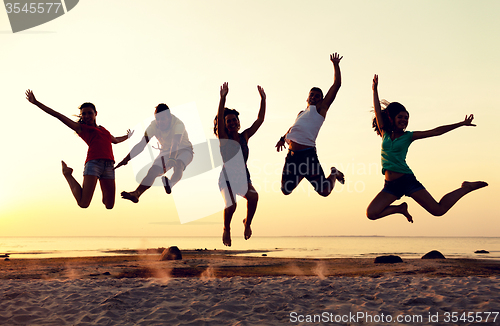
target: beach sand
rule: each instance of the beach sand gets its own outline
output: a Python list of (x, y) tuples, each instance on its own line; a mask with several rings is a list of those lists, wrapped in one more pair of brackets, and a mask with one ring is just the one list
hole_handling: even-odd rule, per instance
[(375, 264), (372, 258), (296, 259), (234, 256), (235, 251), (183, 251), (183, 259), (179, 261), (159, 261), (159, 255), (125, 255), (105, 257), (26, 259), (0, 260), (0, 325), (276, 325), (287, 324), (320, 325), (393, 325), (398, 323), (413, 325), (500, 324), (500, 261), (490, 260), (455, 259), (433, 260), (407, 259), (397, 264)]

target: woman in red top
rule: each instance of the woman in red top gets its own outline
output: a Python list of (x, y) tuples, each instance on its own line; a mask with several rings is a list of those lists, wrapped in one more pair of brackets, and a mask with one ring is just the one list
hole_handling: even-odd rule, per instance
[(45, 112), (53, 116), (58, 119), (75, 132), (87, 143), (89, 147), (85, 164), (83, 185), (81, 186), (72, 175), (73, 169), (69, 167), (62, 160), (62, 171), (79, 206), (86, 209), (90, 204), (98, 180), (99, 180), (103, 196), (103, 203), (107, 209), (112, 209), (115, 201), (115, 191), (114, 160), (111, 144), (121, 143), (132, 135), (129, 129), (127, 135), (114, 138), (104, 127), (96, 125), (96, 118), (97, 112), (95, 106), (91, 103), (85, 103), (80, 106), (80, 118), (78, 122), (72, 120), (60, 113), (48, 107), (36, 100), (35, 96), (31, 90), (26, 90), (26, 97), (29, 102), (37, 106)]

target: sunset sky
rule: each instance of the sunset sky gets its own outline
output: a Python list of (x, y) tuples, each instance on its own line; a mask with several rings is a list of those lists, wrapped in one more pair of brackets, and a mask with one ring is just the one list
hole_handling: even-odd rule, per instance
[[(257, 117), (260, 100), (257, 85), (262, 85), (268, 97), (265, 122), (250, 141), (249, 169), (260, 199), (253, 225), (254, 236), (383, 235), (388, 236), (499, 236), (500, 228), (498, 201), (500, 177), (500, 158), (498, 128), (500, 117), (500, 20), (500, 1), (297, 1), (283, 0), (263, 1), (178, 1), (84, 0), (67, 14), (37, 27), (13, 34), (5, 11), (0, 10), (0, 103), (2, 112), (0, 178), (0, 236), (220, 236), (222, 232), (222, 210), (213, 211), (214, 199), (205, 194), (201, 179), (192, 178), (178, 184), (168, 196), (161, 187), (151, 187), (136, 205), (120, 198), (119, 193), (137, 188), (134, 164), (116, 170), (117, 197), (114, 210), (107, 211), (102, 203), (99, 185), (89, 208), (79, 209), (61, 172), (61, 159), (74, 169), (74, 177), (81, 183), (87, 146), (73, 131), (25, 100), (24, 91), (31, 88), (38, 100), (69, 117), (78, 114), (79, 104), (89, 101), (97, 106), (97, 122), (116, 136), (124, 135), (129, 128), (136, 130), (135, 138), (112, 147), (118, 163), (141, 136), (141, 128), (152, 118), (155, 105), (164, 102), (184, 121), (194, 144), (213, 138), (213, 119), (217, 111), (220, 84), (230, 83), (226, 106), (239, 110), (242, 129), (250, 126)], [(372, 111), (372, 77), (378, 73), (380, 98), (403, 103), (410, 113), (409, 130), (424, 130), (464, 120), (465, 115), (473, 113), (477, 127), (462, 127), (440, 137), (420, 140), (411, 145), (407, 161), (417, 177), (437, 200), (466, 181), (485, 180), (490, 186), (466, 196), (442, 218), (432, 217), (410, 198), (404, 198), (416, 223), (410, 225), (401, 214), (374, 221), (366, 219), (365, 208), (384, 185), (380, 167), (380, 139), (371, 128)], [(279, 188), (285, 152), (276, 153), (274, 145), (293, 123), (298, 112), (305, 109), (309, 89), (316, 85), (326, 92), (333, 82), (333, 68), (328, 56), (335, 51), (341, 54), (342, 85), (317, 139), (318, 155), (325, 171), (333, 165), (345, 173), (346, 185), (338, 185), (328, 198), (319, 197), (305, 179), (291, 196), (283, 196)], [(241, 246), (246, 200), (241, 200), (233, 221), (233, 247)], [(179, 220), (179, 209), (207, 210), (206, 217), (182, 225)]]

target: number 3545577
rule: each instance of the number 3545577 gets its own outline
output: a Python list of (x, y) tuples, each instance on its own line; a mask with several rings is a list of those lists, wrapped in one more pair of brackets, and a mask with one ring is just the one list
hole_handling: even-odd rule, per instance
[(459, 313), (455, 312), (444, 312), (444, 322), (446, 323), (453, 322), (451, 323), (466, 322), (477, 322), (475, 323), (484, 322), (488, 322), (490, 321), (495, 322), (500, 312), (467, 312), (469, 313), (464, 312), (460, 315)]
[(8, 14), (15, 13), (13, 14), (24, 13), (35, 14), (54, 13), (58, 13), (62, 3), (26, 3), (23, 5), (20, 3), (6, 3), (5, 5)]

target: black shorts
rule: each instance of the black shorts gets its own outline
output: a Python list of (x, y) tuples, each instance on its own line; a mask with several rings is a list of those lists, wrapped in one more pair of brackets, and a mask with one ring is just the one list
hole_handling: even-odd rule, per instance
[(286, 195), (290, 194), (298, 185), (304, 177), (312, 184), (316, 192), (321, 193), (326, 192), (330, 193), (332, 186), (332, 182), (326, 178), (320, 163), (316, 152), (316, 148), (311, 148), (299, 151), (293, 151), (289, 150), (285, 160), (285, 163), (282, 174), (281, 188), (282, 192)]
[(395, 196), (399, 199), (404, 195), (409, 196), (415, 192), (419, 190), (426, 189), (416, 178), (413, 174), (405, 174), (402, 176), (394, 180), (390, 181), (385, 180), (385, 184), (382, 191), (391, 194)]

